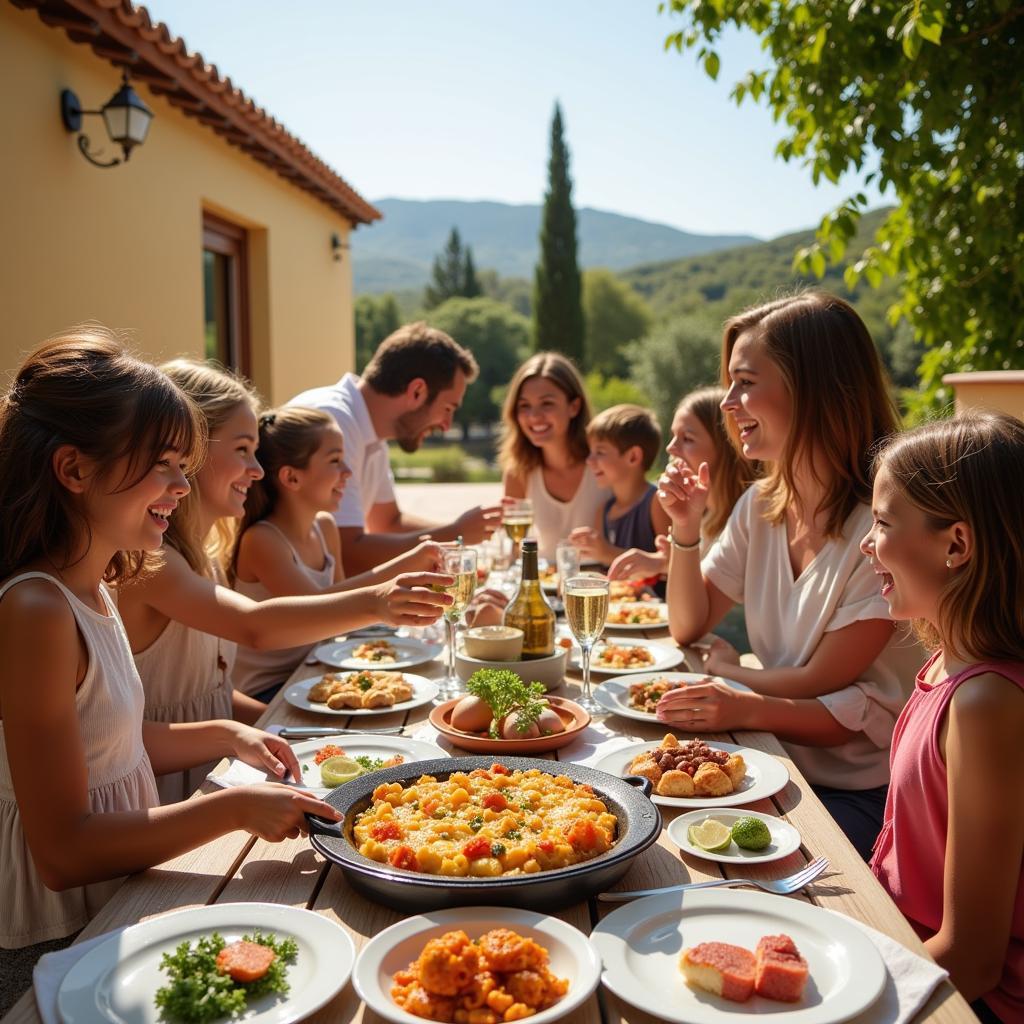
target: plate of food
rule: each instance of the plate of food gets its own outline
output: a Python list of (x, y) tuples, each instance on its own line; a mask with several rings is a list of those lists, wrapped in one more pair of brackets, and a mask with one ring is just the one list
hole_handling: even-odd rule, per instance
[(662, 894), (643, 898), (615, 910), (598, 923), (590, 937), (604, 963), (602, 981), (611, 991), (630, 1004), (675, 1024), (738, 1024), (755, 1016), (774, 1015), (790, 1024), (838, 1024), (864, 1012), (878, 1000), (886, 983), (886, 969), (879, 953), (865, 932), (846, 917), (802, 901), (735, 889)]
[[(601, 961), (582, 932), (554, 917), (525, 910), (485, 907), (467, 907), (438, 911), (405, 919), (374, 936), (361, 950), (353, 975), (353, 987), (370, 1009), (395, 1024), (417, 1024), (424, 1019), (444, 1019), (479, 1008), (482, 993), (474, 982), (486, 971), (494, 983), (487, 1005), (510, 1007), (519, 1002), (534, 1024), (547, 1024), (573, 1011), (591, 995), (600, 981)], [(443, 1017), (430, 1012), (444, 1008)], [(504, 1009), (496, 1015), (501, 1021)]]
[(656, 600), (645, 601), (641, 600), (610, 601), (606, 622), (606, 628), (627, 631), (637, 631), (666, 627), (668, 623), (668, 612), (667, 603)]
[[(429, 717), (430, 723), (456, 746), (475, 753), (514, 754), (534, 754), (550, 752), (570, 744), (590, 722), (590, 715), (576, 703), (567, 699), (547, 696), (539, 698), (538, 704), (543, 704), (534, 719), (531, 711), (524, 718), (522, 711), (514, 710), (497, 719), (489, 708), (482, 709), (471, 696), (448, 701), (434, 708)], [(525, 721), (526, 727), (521, 731), (517, 727)], [(465, 728), (457, 728), (454, 722), (460, 722)]]
[(749, 692), (749, 686), (722, 677), (680, 672), (659, 672), (633, 676), (627, 680), (608, 680), (594, 691), (595, 698), (607, 710), (623, 717), (650, 722), (657, 722), (655, 710), (659, 700), (665, 693), (683, 686), (711, 681), (725, 684), (735, 689)]
[(634, 580), (610, 580), (609, 591), (610, 601), (614, 602), (618, 601), (641, 602), (656, 601), (657, 599), (647, 579), (638, 579)]
[(546, 564), (539, 567), (538, 572), (538, 576), (542, 589), (547, 593), (557, 593), (559, 585), (559, 574), (555, 564)]
[(799, 832), (785, 819), (747, 809), (719, 809), (714, 811), (697, 810), (677, 816), (669, 825), (667, 831), (669, 837), (683, 852), (716, 862), (750, 864), (765, 863), (785, 858), (799, 849), (801, 840)]
[(366, 637), (332, 641), (321, 644), (313, 650), (311, 656), (321, 663), (334, 667), (353, 670), (376, 667), (393, 670), (410, 667), (429, 661), (438, 655), (444, 647), (440, 644), (428, 642), (414, 637), (403, 637), (391, 636), (386, 638)]
[(170, 1020), (210, 1021), (244, 1014), (247, 1024), (286, 1024), (306, 1018), (333, 998), (347, 984), (355, 959), (354, 944), (346, 931), (328, 918), (306, 910), (283, 905), (255, 903), (224, 903), (177, 911), (142, 922), (110, 936), (75, 962), (63, 979), (57, 995), (57, 1007), (64, 1024), (98, 1024), (102, 1022), (164, 1024)]
[(639, 775), (650, 780), (654, 788), (651, 798), (657, 804), (674, 807), (699, 808), (744, 805), (772, 795), (785, 787), (789, 780), (788, 770), (782, 762), (768, 754), (754, 749), (715, 741), (710, 744), (699, 738), (681, 740), (667, 733), (661, 741), (635, 743), (610, 752), (593, 765), (597, 769), (619, 777)]
[[(592, 650), (590, 664), (592, 672), (613, 675), (621, 675), (639, 672), (656, 672), (673, 668), (684, 661), (684, 655), (681, 649), (666, 643), (637, 638), (626, 641), (598, 641)], [(571, 655), (574, 667), (580, 668), (580, 649), (574, 644)]]
[(408, 710), (430, 702), (437, 695), (439, 688), (435, 681), (410, 673), (387, 671), (364, 670), (351, 672), (330, 672), (293, 683), (284, 690), (284, 697), (287, 702), (301, 709), (329, 715), (361, 717)]
[[(319, 795), (323, 794), (352, 779), (395, 765), (448, 756), (444, 750), (432, 743), (403, 736), (371, 735), (348, 735), (339, 737), (314, 739), (292, 744), (301, 772), (300, 785)], [(277, 781), (268, 774), (267, 781)]]

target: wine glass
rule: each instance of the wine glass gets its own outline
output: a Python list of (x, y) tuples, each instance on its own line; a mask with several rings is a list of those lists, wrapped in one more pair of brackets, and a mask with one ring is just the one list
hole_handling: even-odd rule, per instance
[(577, 575), (566, 579), (564, 586), (564, 598), (566, 617), (571, 630), (581, 649), (581, 660), (583, 675), (583, 696), (577, 703), (591, 715), (601, 713), (603, 708), (594, 698), (591, 691), (590, 660), (593, 645), (603, 632), (608, 611), (609, 597), (609, 582), (606, 577), (593, 575)]
[(443, 562), (442, 572), (455, 578), (452, 584), (434, 588), (453, 597), (453, 603), (444, 609), (444, 618), (447, 624), (447, 672), (439, 692), (440, 699), (446, 700), (460, 695), (465, 692), (462, 682), (455, 672), (455, 658), (457, 625), (470, 601), (477, 585), (477, 552), (471, 548), (442, 549)]
[(533, 508), (531, 499), (505, 499), (503, 505), (502, 522), (506, 532), (513, 543), (512, 564), (516, 564), (520, 557), (522, 541), (526, 536), (533, 524)]
[(579, 574), (580, 570), (580, 555), (579, 550), (571, 541), (563, 540), (556, 544), (556, 568), (558, 575), (558, 582), (557, 591), (564, 604), (564, 585), (566, 580)]

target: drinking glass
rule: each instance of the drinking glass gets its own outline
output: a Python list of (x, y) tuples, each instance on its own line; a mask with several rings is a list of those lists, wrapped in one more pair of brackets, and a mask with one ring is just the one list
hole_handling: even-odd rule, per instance
[(591, 691), (590, 662), (592, 647), (603, 632), (608, 611), (609, 597), (609, 582), (606, 577), (593, 575), (576, 575), (565, 580), (564, 593), (565, 612), (569, 626), (581, 649), (581, 662), (583, 674), (583, 694), (578, 704), (592, 715), (603, 712), (603, 708), (594, 698)]
[(557, 591), (564, 604), (564, 584), (567, 579), (579, 575), (580, 569), (580, 555), (579, 550), (571, 541), (563, 540), (556, 544), (556, 568), (558, 575), (558, 582)]
[(503, 504), (502, 522), (506, 532), (513, 542), (512, 565), (518, 562), (521, 552), (521, 543), (528, 533), (533, 524), (533, 508), (531, 499), (506, 499)]
[(454, 549), (442, 549), (443, 559), (442, 572), (453, 577), (454, 581), (451, 585), (435, 587), (439, 591), (450, 594), (453, 598), (453, 603), (444, 609), (444, 617), (447, 624), (447, 672), (438, 695), (443, 701), (458, 696), (465, 692), (462, 682), (455, 672), (455, 657), (457, 625), (470, 601), (477, 585), (477, 553), (473, 548), (458, 547)]

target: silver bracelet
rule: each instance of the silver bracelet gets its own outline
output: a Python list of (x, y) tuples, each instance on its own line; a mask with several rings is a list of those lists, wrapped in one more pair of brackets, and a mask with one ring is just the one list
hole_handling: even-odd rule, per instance
[(672, 531), (669, 531), (669, 536), (671, 540), (673, 547), (682, 551), (694, 551), (699, 549), (701, 545), (701, 541), (700, 538), (695, 542), (691, 544), (684, 544), (679, 542), (674, 535)]

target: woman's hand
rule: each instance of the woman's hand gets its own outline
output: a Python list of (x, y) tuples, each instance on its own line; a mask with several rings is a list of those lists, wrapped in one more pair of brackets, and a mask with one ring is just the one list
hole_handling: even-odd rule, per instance
[(306, 834), (309, 830), (305, 815), (309, 813), (333, 822), (341, 819), (340, 813), (329, 804), (302, 790), (273, 783), (263, 783), (231, 790), (232, 794), (237, 794), (238, 806), (238, 819), (240, 827), (266, 841), (276, 842)]
[(625, 551), (611, 562), (608, 572), (609, 579), (647, 579), (652, 577), (666, 575), (668, 570), (668, 538), (662, 535), (656, 538), (657, 551), (653, 552), (632, 548)]
[(455, 579), (450, 575), (423, 572), (400, 574), (392, 580), (372, 588), (377, 606), (378, 621), (392, 625), (426, 626), (437, 620), (447, 606), (453, 603), (452, 595), (441, 592), (440, 588), (452, 585)]
[(719, 732), (739, 728), (748, 728), (749, 698), (756, 695), (740, 692), (723, 683), (710, 680), (680, 687), (669, 691), (659, 700), (656, 710), (657, 720), (675, 728), (691, 732)]
[(704, 671), (711, 675), (729, 676), (731, 667), (741, 665), (739, 652), (729, 643), (721, 637), (715, 636), (709, 648), (702, 653)]
[(466, 622), (468, 626), (497, 625), (502, 623), (504, 615), (504, 610), (508, 603), (508, 598), (498, 590), (491, 588), (486, 588), (476, 594), (470, 602), (465, 613)]
[(700, 463), (697, 474), (685, 465), (677, 463), (670, 464), (659, 478), (657, 496), (662, 507), (671, 521), (673, 535), (678, 543), (688, 545), (699, 541), (701, 521), (708, 502), (710, 489), (710, 474), (708, 463)]
[(266, 770), (279, 779), (285, 780), (290, 774), (293, 781), (300, 782), (301, 774), (297, 760), (289, 744), (280, 737), (259, 729), (233, 721), (230, 725), (230, 742), (233, 753), (240, 760), (252, 766)]

